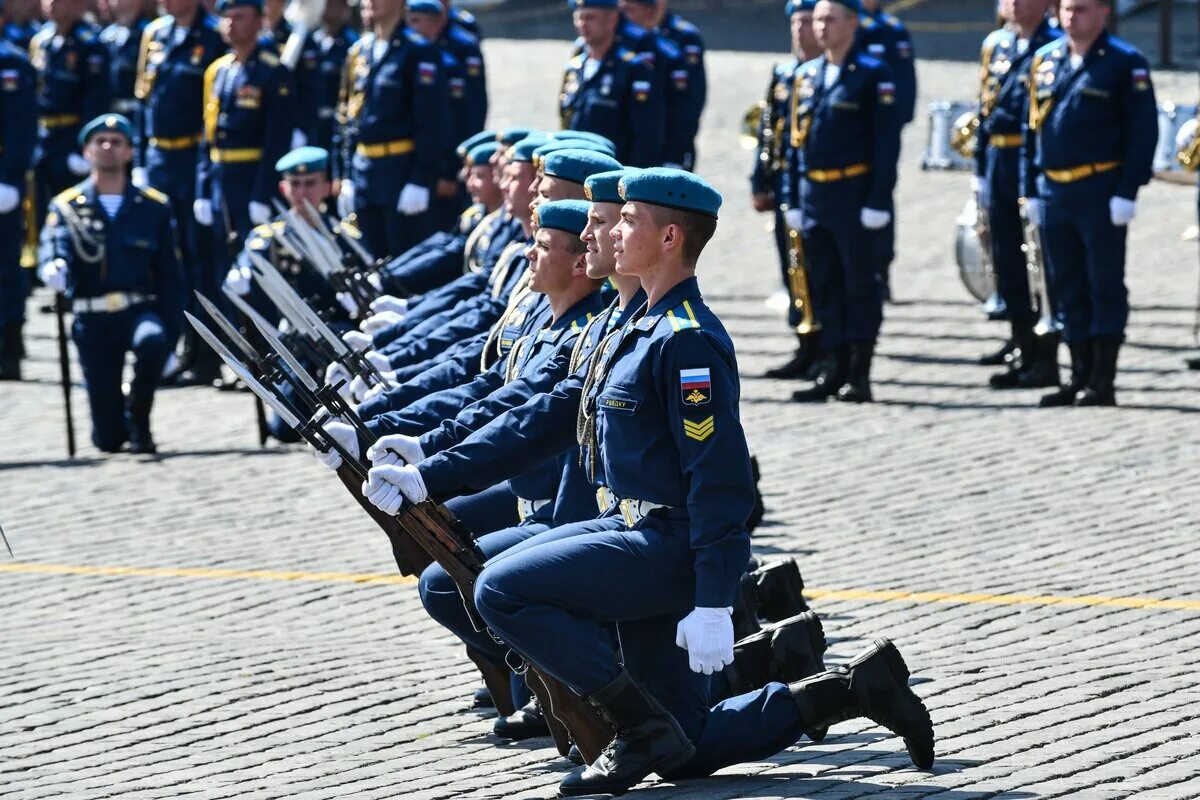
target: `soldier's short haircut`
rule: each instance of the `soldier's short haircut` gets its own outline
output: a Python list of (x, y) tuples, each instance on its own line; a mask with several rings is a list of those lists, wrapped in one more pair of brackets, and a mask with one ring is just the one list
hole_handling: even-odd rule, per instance
[(685, 262), (692, 265), (696, 263), (701, 253), (714, 234), (717, 226), (717, 219), (710, 215), (651, 204), (647, 204), (656, 223), (660, 228), (670, 224), (678, 225), (683, 231), (684, 237), (682, 254)]

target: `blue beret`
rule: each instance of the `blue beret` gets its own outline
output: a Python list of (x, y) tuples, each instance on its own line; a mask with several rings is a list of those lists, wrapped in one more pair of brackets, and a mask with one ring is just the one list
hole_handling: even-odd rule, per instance
[(546, 139), (541, 134), (535, 134), (524, 138), (514, 144), (508, 151), (506, 156), (509, 162), (533, 162), (533, 156), (535, 151), (546, 143)]
[(255, 9), (261, 13), (263, 10), (263, 0), (217, 0), (215, 8), (218, 14), (222, 14), (234, 8), (241, 7), (250, 7)]
[(527, 127), (514, 127), (499, 129), (496, 133), (496, 140), (506, 145), (514, 145), (519, 141), (531, 135), (538, 135), (544, 138), (545, 134), (535, 128)]
[(427, 13), (441, 15), (445, 10), (440, 0), (408, 0), (407, 5), (407, 11), (412, 12)]
[(467, 166), (486, 165), (490, 162), (491, 158), (502, 146), (497, 142), (492, 141), (479, 144), (472, 148), (464, 159)]
[(328, 163), (329, 155), (328, 151), (322, 148), (313, 146), (305, 146), (293, 150), (285, 155), (276, 162), (275, 169), (282, 174), (306, 174), (325, 171)]
[(622, 169), (597, 173), (589, 176), (584, 183), (585, 189), (585, 197), (592, 202), (615, 203), (619, 204), (623, 202), (618, 190), (620, 179), (636, 171), (635, 169)]
[(564, 140), (568, 139), (577, 140), (590, 141), (602, 144), (611, 149), (615, 150), (615, 143), (610, 139), (601, 135), (587, 131), (581, 131), (566, 129), (550, 132), (547, 137), (551, 140)]
[(863, 9), (859, 0), (830, 0), (832, 2), (843, 5), (843, 6), (856, 13), (863, 13)]
[(131, 122), (122, 114), (105, 114), (95, 118), (84, 126), (79, 133), (78, 141), (81, 146), (85, 145), (91, 136), (95, 133), (105, 131), (115, 131), (122, 134), (132, 143), (133, 139)]
[(468, 153), (476, 146), (488, 142), (496, 142), (496, 131), (492, 130), (488, 131), (483, 131), (467, 138), (456, 147), (456, 154), (461, 158), (465, 158)]
[(571, 9), (590, 8), (599, 8), (616, 9), (618, 6), (618, 0), (568, 0), (568, 4)]
[(658, 167), (636, 171), (621, 178), (619, 185), (620, 197), (627, 202), (641, 202), (716, 217), (723, 198), (710, 184), (694, 174), (681, 170)]
[(549, 153), (544, 156), (542, 163), (542, 170), (544, 175), (583, 184), (590, 175), (620, 169), (622, 165), (615, 159), (602, 153), (585, 149), (570, 148)]
[(589, 202), (578, 200), (559, 200), (561, 201), (544, 202), (537, 205), (533, 213), (533, 220), (539, 228), (554, 229), (561, 230), (578, 236), (583, 230), (587, 223), (590, 206)]
[(601, 143), (588, 140), (564, 139), (546, 141), (535, 153), (535, 164), (540, 157), (557, 150), (566, 149), (578, 149), (601, 153), (615, 158), (615, 150)]
[(793, 13), (804, 11), (811, 11), (815, 9), (817, 0), (787, 0), (785, 8), (785, 14), (790, 17)]

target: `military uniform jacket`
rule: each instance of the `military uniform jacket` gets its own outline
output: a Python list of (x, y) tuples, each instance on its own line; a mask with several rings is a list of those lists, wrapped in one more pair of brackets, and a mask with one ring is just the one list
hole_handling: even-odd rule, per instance
[(25, 173), (31, 167), (37, 134), (35, 96), (36, 75), (27, 57), (8, 41), (0, 41), (0, 182), (23, 191), (25, 184)]
[(126, 292), (155, 297), (151, 304), (163, 322), (170, 342), (178, 336), (182, 319), (183, 299), (182, 273), (177, 258), (173, 221), (166, 196), (154, 189), (138, 188), (127, 182), (122, 204), (115, 217), (109, 220), (99, 201), (91, 178), (53, 198), (40, 239), (39, 264), (60, 260), (68, 269), (67, 298), (99, 298), (111, 292)]
[(0, 30), (0, 39), (12, 43), (18, 50), (27, 55), (33, 38), (41, 27), (41, 23), (36, 20), (31, 20), (25, 23), (17, 23), (10, 20)]
[(493, 220), (504, 213), (499, 208), (489, 213), (477, 202), (462, 213), (456, 226), (451, 230), (436, 233), (386, 264), (380, 273), (386, 293), (406, 297), (437, 289), (449, 283), (459, 276), (480, 269), (479, 260), (490, 241), (489, 236), (493, 228)]
[(96, 27), (81, 21), (68, 32), (61, 34), (53, 23), (45, 24), (35, 36), (30, 47), (31, 62), (39, 75), (37, 106), (39, 121), (39, 138), (43, 158), (62, 158), (78, 149), (77, 136), (83, 124), (110, 110), (109, 54), (99, 39)]
[(665, 144), (665, 106), (661, 93), (661, 82), (656, 79), (654, 68), (646, 58), (621, 45), (613, 45), (605, 55), (591, 78), (585, 78), (586, 55), (581, 54), (572, 58), (565, 69), (560, 96), (560, 116), (563, 129), (589, 131), (609, 138), (616, 145), (616, 158), (625, 166), (646, 167), (660, 165)]
[(282, 52), (293, 32), (293, 26), (282, 16), (279, 21), (272, 27), (264, 30), (260, 38), (260, 44), (271, 49), (278, 55), (282, 55)]
[(1032, 78), (1026, 132), (1022, 186), (1029, 198), (1073, 189), (1086, 191), (1096, 182), (1086, 179), (1064, 185), (1048, 181), (1042, 173), (1047, 170), (1065, 170), (1088, 164), (1120, 163), (1111, 173), (1115, 176), (1114, 195), (1133, 200), (1139, 188), (1150, 180), (1157, 139), (1157, 108), (1147, 59), (1128, 43), (1105, 32), (1100, 35), (1076, 70), (1071, 68), (1066, 38), (1049, 43), (1038, 50), (1030, 64)]
[(482, 53), (477, 39), (459, 27), (449, 24), (444, 28), (443, 33), (436, 43), (444, 54), (443, 63), (446, 71), (449, 102), (449, 128), (445, 151), (445, 164), (441, 177), (454, 181), (462, 164), (454, 149), (456, 144), (483, 130), (486, 120), (488, 105), (485, 70)]
[(768, 107), (766, 119), (761, 121), (758, 130), (753, 169), (750, 178), (752, 194), (778, 193), (780, 175), (785, 166), (783, 161), (786, 157), (785, 149), (790, 136), (789, 119), (789, 102), (794, 74), (799, 65), (799, 60), (794, 58), (774, 66), (765, 98)]
[(701, 110), (705, 105), (707, 97), (707, 80), (704, 60), (705, 46), (702, 34), (697, 27), (674, 12), (668, 11), (656, 32), (673, 42), (680, 50)]
[(880, 11), (873, 15), (865, 14), (861, 15), (856, 45), (860, 51), (887, 64), (891, 69), (896, 85), (895, 104), (897, 108), (901, 127), (914, 120), (917, 89), (914, 53), (910, 34), (898, 18)]
[(231, 52), (220, 57), (209, 66), (204, 75), (204, 114), (205, 138), (197, 168), (197, 198), (212, 198), (212, 180), (219, 179), (231, 166), (239, 171), (239, 182), (249, 172), (250, 200), (266, 204), (277, 195), (278, 177), (274, 164), (290, 150), (295, 94), (290, 73), (271, 49), (259, 44), (244, 64), (238, 63)]
[[(790, 205), (804, 208), (806, 218), (831, 223), (835, 217), (850, 214), (855, 225), (861, 208), (889, 209), (900, 145), (900, 125), (896, 108), (895, 87), (890, 70), (883, 62), (851, 51), (835, 82), (826, 90), (822, 78), (826, 63), (824, 55), (803, 65), (796, 71), (790, 103), (791, 166), (784, 191)], [(870, 170), (861, 176), (817, 183), (802, 178), (810, 172), (843, 170), (864, 165)]]
[(130, 26), (114, 23), (104, 28), (99, 35), (101, 43), (108, 49), (109, 55), (110, 82), (113, 110), (128, 116), (132, 120), (136, 112), (135, 91), (142, 38), (150, 20), (141, 16)]
[(168, 16), (160, 17), (149, 24), (142, 36), (135, 95), (140, 101), (140, 111), (133, 121), (140, 131), (138, 152), (135, 163), (144, 164), (146, 151), (152, 139), (163, 140), (171, 149), (166, 152), (190, 151), (192, 141), (198, 146), (204, 131), (204, 80), (206, 69), (228, 49), (219, 35), (217, 17), (200, 7), (192, 24), (177, 43), (175, 18)]
[(482, 34), (475, 16), (470, 12), (455, 6), (451, 6), (448, 11), (448, 16), (452, 24), (456, 26), (475, 37), (478, 41), (482, 41)]
[(298, 60), (294, 70), (294, 78), (297, 90), (297, 128), (305, 134), (308, 144), (332, 150), (338, 98), (343, 67), (351, 47), (359, 38), (358, 33), (347, 25), (333, 35), (322, 27), (308, 32), (301, 46)]
[[(382, 55), (375, 58), (375, 33), (367, 33), (351, 47), (344, 71), (340, 106), (343, 123), (338, 129), (338, 149), (342, 156), (341, 175), (352, 177), (356, 191), (374, 203), (395, 207), (399, 193), (405, 184), (414, 183), (432, 190), (442, 171), (445, 149), (451, 132), (445, 70), (440, 51), (425, 38), (398, 26)], [(372, 158), (357, 152), (357, 148), (384, 145), (403, 141), (413, 148), (408, 153)]]
[(1028, 43), (1028, 48), (1022, 53), (1019, 49), (1017, 32), (1004, 29), (996, 30), (985, 39), (981, 59), (981, 81), (978, 110), (980, 117), (980, 126), (975, 149), (976, 174), (981, 177), (985, 174), (989, 139), (991, 135), (1020, 136), (1027, 117), (1030, 72), (1029, 65), (1037, 50), (1062, 33), (1045, 19)]

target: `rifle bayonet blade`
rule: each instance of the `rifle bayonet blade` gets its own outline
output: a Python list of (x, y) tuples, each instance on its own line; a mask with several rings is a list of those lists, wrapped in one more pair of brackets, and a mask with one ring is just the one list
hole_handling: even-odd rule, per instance
[(252, 392), (257, 396), (287, 424), (298, 431), (302, 425), (298, 418), (271, 392), (267, 389), (241, 364), (235, 360), (221, 353), (222, 358), (225, 362)]
[(315, 393), (321, 389), (319, 385), (302, 365), (281, 341), (276, 330), (270, 326), (263, 325), (255, 322), (257, 328), (272, 350), (279, 354), (309, 391)]
[(249, 342), (245, 339), (237, 329), (212, 302), (197, 290), (195, 294), (198, 300), (210, 317), (233, 343), (250, 361), (257, 362), (262, 358)]
[[(349, 353), (349, 348), (295, 291), (278, 272), (276, 268), (256, 253), (249, 252), (250, 259), (262, 272), (266, 280), (264, 287), (270, 283), (279, 295), (292, 309), (297, 317), (302, 318), (306, 327), (328, 343), (339, 357)], [(294, 324), (298, 320), (292, 320)]]
[(362, 263), (363, 268), (370, 269), (375, 263), (375, 258), (365, 247), (340, 224), (335, 227), (335, 231), (347, 245), (351, 248)]
[(218, 354), (230, 360), (241, 363), (229, 350), (226, 346), (212, 331), (189, 312), (184, 312), (186, 318), (197, 332)]
[(224, 285), (222, 291), (238, 310), (242, 313), (253, 323), (269, 324), (245, 299), (228, 287)]
[(0, 525), (0, 541), (4, 541), (3, 542), (10, 558), (15, 558), (15, 556), (3, 529)]

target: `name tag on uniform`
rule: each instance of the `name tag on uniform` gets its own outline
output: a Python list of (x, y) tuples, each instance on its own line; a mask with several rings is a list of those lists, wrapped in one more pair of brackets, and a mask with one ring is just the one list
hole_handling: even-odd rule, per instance
[(832, 107), (837, 110), (856, 111), (860, 109), (860, 104), (853, 102), (838, 101), (840, 102), (834, 102)]
[(611, 396), (606, 396), (599, 399), (599, 406), (607, 411), (628, 414), (632, 414), (637, 410), (639, 403), (630, 398)]
[(868, 44), (868, 52), (874, 55), (881, 55), (885, 53), (886, 49), (884, 45), (879, 43)]
[(1085, 95), (1106, 99), (1109, 99), (1111, 95), (1108, 91), (1090, 87), (1081, 87), (1081, 93)]

